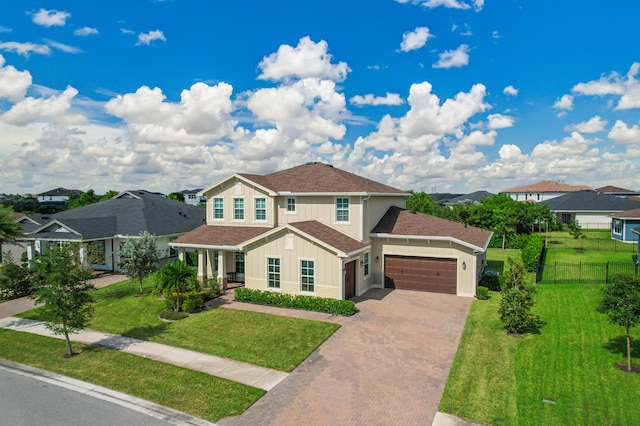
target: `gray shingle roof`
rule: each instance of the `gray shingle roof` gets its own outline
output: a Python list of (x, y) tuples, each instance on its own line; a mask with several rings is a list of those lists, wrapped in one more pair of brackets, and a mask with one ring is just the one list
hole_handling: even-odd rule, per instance
[[(40, 216), (37, 221), (45, 225), (55, 220), (82, 234), (83, 239), (91, 239), (125, 235), (134, 236), (146, 231), (157, 236), (179, 234), (187, 232), (205, 223), (205, 209), (173, 200), (145, 191), (138, 190), (123, 192), (117, 197), (90, 205), (46, 216)], [(37, 235), (44, 237), (47, 232), (45, 226), (40, 233), (27, 235), (27, 238), (33, 238)], [(56, 232), (56, 237), (60, 238), (61, 234)]]
[(543, 202), (549, 205), (550, 209), (557, 212), (567, 211), (585, 212), (589, 211), (598, 212), (618, 212), (632, 209), (640, 207), (640, 203), (626, 198), (622, 198), (595, 191), (586, 190), (576, 192), (563, 195)]

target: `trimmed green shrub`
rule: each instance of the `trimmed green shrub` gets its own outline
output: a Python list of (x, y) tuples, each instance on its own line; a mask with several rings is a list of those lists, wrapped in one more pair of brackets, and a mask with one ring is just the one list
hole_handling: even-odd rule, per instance
[[(191, 313), (198, 309), (202, 308), (204, 306), (204, 302), (213, 298), (214, 294), (208, 290), (203, 290), (201, 291), (191, 291), (184, 293), (180, 293), (181, 305), (181, 310), (188, 313)], [(167, 301), (167, 307), (175, 306), (178, 297), (178, 293), (172, 293), (170, 297)]]
[(494, 291), (500, 291), (501, 287), (501, 283), (499, 275), (487, 274), (483, 274), (480, 281), (479, 285), (485, 287), (489, 290)]
[(301, 309), (319, 312), (324, 312), (332, 314), (349, 316), (355, 314), (356, 310), (354, 302), (347, 300), (340, 300), (302, 295), (293, 295), (277, 292), (256, 290), (244, 288), (235, 288), (235, 301), (258, 304)]
[(535, 326), (539, 321), (537, 317), (529, 314), (534, 304), (533, 295), (536, 291), (535, 287), (525, 282), (524, 277), (524, 266), (508, 258), (509, 268), (502, 281), (502, 287), (501, 291), (502, 297), (498, 312), (504, 327), (509, 333), (516, 334), (526, 332), (531, 326)]
[(33, 286), (30, 279), (28, 270), (17, 265), (13, 264), (8, 264), (0, 267), (0, 299), (7, 300), (27, 296), (33, 292)]
[(544, 240), (542, 236), (538, 235), (531, 235), (527, 237), (527, 242), (522, 249), (521, 254), (523, 264), (526, 270), (530, 272), (535, 271), (537, 268), (538, 262), (544, 246)]
[(478, 286), (476, 290), (476, 298), (479, 300), (485, 300), (489, 299), (489, 289), (486, 287), (482, 286)]

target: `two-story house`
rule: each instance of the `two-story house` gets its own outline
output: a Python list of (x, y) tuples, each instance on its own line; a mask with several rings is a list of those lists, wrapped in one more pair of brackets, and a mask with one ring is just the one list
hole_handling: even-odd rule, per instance
[(549, 200), (560, 196), (579, 191), (587, 190), (591, 190), (590, 186), (582, 185), (573, 185), (565, 183), (547, 180), (528, 185), (519, 186), (504, 190), (500, 192), (505, 194), (517, 201), (521, 201), (540, 202)]
[(228, 282), (240, 282), (249, 288), (344, 299), (363, 294), (370, 289), (388, 287), (441, 292), (473, 297), (485, 260), (485, 252), (491, 237), (491, 232), (404, 209), (409, 193), (318, 162), (306, 164), (266, 175), (234, 174), (199, 193), (207, 197), (206, 224), (170, 242), (182, 258), (187, 250), (198, 250), (198, 275), (201, 279), (216, 276), (225, 287)]

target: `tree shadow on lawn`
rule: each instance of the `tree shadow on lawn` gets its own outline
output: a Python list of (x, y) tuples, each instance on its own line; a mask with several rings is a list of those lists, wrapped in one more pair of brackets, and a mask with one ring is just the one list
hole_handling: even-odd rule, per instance
[[(153, 337), (157, 337), (162, 335), (169, 329), (170, 323), (166, 322), (162, 322), (161, 324), (150, 326), (146, 326), (133, 328), (122, 333), (122, 336), (148, 341)], [(114, 337), (120, 337), (119, 335)], [(116, 340), (113, 342), (117, 342), (117, 338)]]
[[(627, 341), (625, 336), (617, 336), (611, 339), (602, 346), (611, 352), (611, 353), (619, 355), (626, 361), (627, 357)], [(631, 352), (632, 358), (640, 356), (640, 340), (631, 338)]]

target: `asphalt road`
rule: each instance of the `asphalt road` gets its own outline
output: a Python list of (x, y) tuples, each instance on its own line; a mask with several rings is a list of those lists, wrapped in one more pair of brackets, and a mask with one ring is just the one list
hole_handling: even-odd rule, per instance
[(171, 424), (163, 421), (115, 404), (74, 391), (50, 384), (32, 377), (28, 377), (0, 369), (0, 425), (23, 426), (41, 425), (56, 426), (83, 426), (87, 425), (98, 426), (125, 425), (148, 426), (166, 426)]

